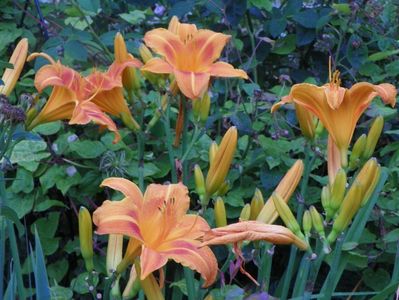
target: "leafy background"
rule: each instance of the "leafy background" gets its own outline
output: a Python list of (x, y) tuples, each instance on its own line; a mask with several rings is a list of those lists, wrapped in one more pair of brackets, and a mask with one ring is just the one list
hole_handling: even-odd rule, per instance
[[(399, 2), (395, 0), (387, 1), (314, 1), (280, 0), (138, 1), (79, 0), (75, 1), (0, 1), (0, 69), (4, 66), (17, 40), (23, 36), (29, 39), (30, 51), (45, 51), (71, 67), (87, 73), (95, 66), (101, 68), (112, 62), (113, 39), (117, 31), (123, 32), (130, 52), (137, 56), (143, 33), (155, 27), (166, 27), (171, 16), (175, 15), (185, 22), (194, 23), (198, 26), (233, 35), (222, 57), (248, 72), (251, 79), (247, 81), (217, 79), (213, 82), (211, 114), (205, 125), (206, 131), (190, 154), (190, 171), (196, 161), (205, 169), (208, 164), (208, 148), (212, 140), (219, 137), (230, 124), (237, 126), (240, 136), (234, 164), (229, 176), (231, 189), (225, 198), (229, 218), (236, 219), (245, 203), (249, 202), (257, 186), (266, 198), (295, 159), (304, 157), (304, 142), (293, 110), (285, 109), (274, 115), (270, 114), (270, 106), (288, 92), (292, 84), (305, 81), (322, 84), (327, 81), (329, 55), (340, 72), (343, 86), (349, 86), (358, 81), (389, 82), (397, 86), (399, 71)], [(29, 240), (34, 240), (34, 227), (39, 233), (53, 295), (67, 298), (84, 297), (87, 293), (77, 235), (77, 207), (84, 205), (92, 210), (110, 195), (98, 187), (102, 179), (108, 176), (123, 176), (137, 181), (137, 155), (136, 140), (122, 129), (123, 142), (112, 144), (112, 133), (99, 133), (96, 127), (71, 127), (61, 122), (55, 122), (37, 127), (29, 138), (17, 144), (8, 160), (2, 161), (2, 168), (7, 171), (7, 205), (13, 209), (21, 221), (18, 244), (21, 254), (22, 272), (27, 275), (32, 268), (28, 254)], [(385, 117), (385, 132), (380, 140), (376, 153), (380, 163), (389, 168), (389, 179), (361, 239), (362, 246), (348, 252), (351, 264), (337, 290), (350, 290), (358, 283), (363, 290), (380, 290), (389, 284), (399, 236), (398, 196), (399, 136), (397, 109), (387, 108), (376, 100), (359, 123), (355, 137), (366, 131), (372, 117), (381, 114)], [(144, 170), (146, 183), (169, 181), (170, 167), (162, 140), (166, 134), (158, 123), (151, 131), (146, 141)], [(313, 149), (320, 154), (312, 174), (306, 204), (319, 203), (320, 185), (326, 184), (326, 166), (321, 158), (326, 149), (326, 139), (322, 137)], [(28, 97), (34, 93), (33, 84), (34, 73), (44, 62), (39, 59), (29, 65), (10, 101), (18, 102), (17, 95)], [(146, 88), (141, 97), (147, 105), (146, 116), (150, 119), (153, 111), (160, 106), (160, 94), (143, 81)], [(282, 247), (274, 264), (272, 281), (276, 286), (286, 264), (288, 248)], [(103, 252), (106, 239), (95, 237), (96, 267), (105, 271)], [(239, 279), (231, 293), (242, 299), (245, 280)], [(171, 110), (172, 122), (177, 118), (177, 108)], [(193, 193), (192, 209), (199, 208)], [(211, 208), (206, 214), (213, 223)], [(194, 189), (193, 177), (189, 188)], [(220, 249), (219, 257), (226, 254)]]

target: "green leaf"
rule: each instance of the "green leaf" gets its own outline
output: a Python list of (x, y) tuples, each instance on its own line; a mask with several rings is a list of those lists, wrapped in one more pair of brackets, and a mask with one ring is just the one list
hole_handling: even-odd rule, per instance
[(373, 54), (369, 56), (368, 56), (367, 60), (373, 62), (377, 61), (382, 60), (389, 57), (393, 55), (395, 55), (399, 53), (399, 49), (394, 49), (396, 50), (390, 50), (378, 52)]
[(289, 54), (295, 50), (296, 46), (296, 38), (295, 34), (290, 34), (285, 37), (277, 40), (275, 44), (272, 52), (276, 54), (282, 55), (286, 55)]
[[(88, 284), (88, 283), (86, 279), (90, 275), (86, 272), (84, 273), (82, 273), (72, 280), (71, 283), (70, 287), (77, 293), (80, 294), (85, 294), (89, 293)], [(98, 280), (99, 282), (98, 276), (94, 275), (93, 281), (93, 285), (95, 286), (98, 284)]]
[(273, 4), (271, 0), (249, 0), (250, 5), (252, 5), (260, 9), (264, 9), (269, 12), (272, 10), (272, 4)]
[(294, 20), (299, 23), (303, 27), (311, 29), (316, 28), (317, 22), (319, 18), (319, 17), (315, 9), (306, 9), (306, 10), (296, 13), (293, 17)]
[(65, 55), (75, 60), (79, 61), (86, 62), (88, 58), (88, 52), (86, 48), (80, 41), (75, 40), (71, 40), (67, 42), (66, 42), (64, 46)]
[(399, 228), (395, 229), (391, 231), (383, 237), (384, 242), (388, 243), (393, 242), (397, 242), (399, 239)]
[(78, 5), (79, 3), (80, 8), (86, 12), (90, 13), (90, 15), (96, 15), (100, 10), (100, 0), (78, 0)]
[(127, 13), (125, 13), (119, 14), (120, 17), (127, 22), (134, 25), (140, 24), (144, 19), (145, 21), (146, 16), (144, 12), (139, 10), (134, 10)]
[(351, 12), (351, 8), (350, 8), (349, 4), (343, 3), (333, 3), (332, 6), (332, 8), (343, 14), (350, 14)]
[(99, 141), (91, 141), (89, 140), (79, 141), (80, 140), (73, 142), (70, 144), (70, 149), (76, 153), (82, 158), (90, 159), (98, 157), (106, 151), (106, 147)]
[(385, 270), (380, 268), (375, 271), (369, 268), (370, 269), (366, 269), (363, 273), (363, 280), (366, 285), (376, 291), (378, 291), (382, 290), (389, 284), (390, 278), (390, 274)]
[(50, 288), (51, 300), (68, 300), (73, 298), (73, 291), (69, 288), (64, 287), (60, 286), (54, 286)]
[(58, 132), (61, 128), (61, 121), (54, 121), (56, 122), (51, 122), (39, 125), (40, 126), (35, 127), (32, 131), (38, 134), (43, 135), (52, 135)]
[(53, 200), (47, 199), (43, 201), (36, 205), (35, 204), (34, 211), (37, 212), (42, 212), (47, 210), (53, 207), (59, 207), (68, 208), (65, 204), (60, 201), (56, 200)]
[(20, 221), (18, 216), (16, 212), (11, 208), (7, 206), (3, 205), (2, 207), (1, 205), (1, 212), (0, 216), (1, 216), (6, 218), (16, 225), (17, 228), (20, 235), (24, 232), (24, 227)]
[(34, 186), (33, 178), (32, 173), (23, 168), (18, 168), (17, 171), (16, 177), (13, 181), (12, 185), (11, 186), (11, 190), (15, 193), (23, 192), (25, 193), (29, 193), (33, 190)]
[(19, 219), (23, 218), (23, 217), (31, 211), (33, 207), (35, 195), (34, 194), (20, 195), (12, 193), (10, 193), (7, 197), (6, 201), (6, 205), (16, 212)]
[(33, 264), (33, 269), (35, 281), (36, 297), (38, 299), (50, 299), (50, 290), (46, 268), (44, 256), (39, 236), (38, 232), (35, 227), (35, 261)]
[(67, 272), (68, 271), (69, 263), (66, 258), (62, 258), (51, 264), (47, 266), (47, 270), (48, 272), (49, 278), (53, 278), (56, 282), (60, 282), (63, 279)]
[(11, 154), (10, 159), (11, 163), (15, 163), (26, 168), (27, 170), (32, 172), (36, 170), (41, 160), (50, 156), (50, 153), (46, 151), (47, 149), (47, 145), (44, 141), (40, 140), (23, 140), (15, 145)]

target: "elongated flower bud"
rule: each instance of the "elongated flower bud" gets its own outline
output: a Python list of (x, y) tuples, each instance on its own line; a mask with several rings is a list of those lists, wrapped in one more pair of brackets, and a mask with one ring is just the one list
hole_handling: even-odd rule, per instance
[(228, 180), (226, 181), (224, 181), (219, 188), (216, 193), (217, 196), (223, 196), (228, 192), (230, 188), (230, 184)]
[(79, 236), (81, 253), (83, 258), (85, 262), (86, 270), (89, 272), (93, 271), (94, 267), (93, 260), (93, 251), (92, 228), (92, 220), (89, 212), (84, 206), (80, 207), (78, 219), (79, 223)]
[(300, 229), (300, 227), (296, 219), (288, 206), (281, 197), (281, 196), (274, 192), (272, 196), (273, 201), (279, 215), (288, 229), (289, 229), (297, 236), (302, 239), (304, 239), (304, 237)]
[(368, 200), (375, 188), (379, 180), (380, 175), (381, 171), (381, 167), (378, 164), (376, 159), (374, 158), (370, 158), (365, 164), (360, 171), (356, 178), (357, 181), (361, 184), (363, 188), (362, 201), (362, 205), (364, 205)]
[(239, 220), (240, 222), (244, 221), (248, 221), (250, 217), (251, 209), (251, 208), (250, 204), (245, 204), (240, 214)]
[(14, 50), (12, 55), (9, 61), (9, 63), (13, 65), (13, 69), (7, 68), (4, 72), (1, 79), (3, 85), (0, 84), (0, 94), (5, 94), (3, 95), (9, 96), (13, 90), (19, 78), (26, 60), (28, 51), (28, 39), (23, 37), (19, 42)]
[(314, 227), (316, 231), (321, 237), (325, 237), (325, 233), (324, 228), (323, 221), (321, 216), (317, 210), (314, 206), (311, 206), (310, 209), (309, 209), (312, 220), (313, 227)]
[(327, 239), (330, 244), (335, 241), (339, 234), (345, 230), (358, 210), (361, 204), (362, 200), (362, 187), (356, 179), (355, 180), (344, 199), (339, 212), (335, 220), (334, 221), (332, 230), (329, 235)]
[(213, 141), (210, 146), (209, 151), (209, 165), (212, 165), (213, 162), (219, 147), (217, 143), (214, 141)]
[(326, 219), (328, 220), (334, 216), (334, 213), (330, 206), (330, 200), (331, 196), (330, 193), (330, 189), (328, 185), (322, 188), (321, 195), (321, 201), (323, 208), (326, 213)]
[(346, 188), (347, 179), (345, 171), (342, 169), (340, 169), (335, 177), (334, 181), (332, 185), (331, 190), (330, 207), (334, 214), (337, 211), (341, 205), (342, 201), (343, 201)]
[(222, 227), (227, 225), (226, 213), (225, 206), (223, 199), (220, 197), (218, 197), (215, 202), (214, 207), (214, 215), (215, 219), (216, 227)]
[(125, 112), (121, 112), (120, 114), (120, 118), (124, 124), (125, 125), (131, 130), (134, 132), (138, 132), (140, 130), (140, 126), (137, 122), (132, 115)]
[[(141, 286), (147, 298), (147, 299), (156, 300), (164, 300), (160, 287), (157, 281), (152, 273), (151, 273), (145, 278), (141, 278), (141, 275), (139, 277)], [(136, 260), (135, 264), (136, 272), (137, 274), (141, 274), (141, 270), (140, 264), (138, 260)]]
[(203, 196), (205, 193), (205, 182), (203, 174), (201, 169), (199, 165), (197, 163), (194, 167), (194, 175), (196, 191), (199, 196)]
[(201, 97), (203, 98), (193, 101), (193, 110), (194, 118), (200, 121), (201, 122), (206, 122), (207, 119), (209, 115), (210, 105), (210, 97), (208, 92), (207, 92)]
[(149, 60), (153, 58), (153, 56), (151, 52), (145, 45), (146, 44), (141, 44), (139, 48), (139, 52), (142, 59), (144, 63), (147, 63)]
[(365, 150), (367, 137), (366, 134), (362, 134), (356, 141), (352, 149), (351, 156), (350, 154), (349, 167), (352, 169), (356, 168), (358, 166), (360, 158)]
[(303, 218), (302, 225), (305, 236), (309, 236), (312, 226), (312, 220), (311, 215), (309, 210), (306, 210), (303, 215)]
[[(281, 196), (285, 203), (287, 203), (291, 197), (299, 182), (303, 173), (304, 166), (302, 160), (297, 160), (282, 179), (276, 188), (274, 192)], [(258, 221), (263, 222), (267, 224), (271, 224), (278, 218), (278, 213), (275, 207), (272, 197), (270, 197), (266, 202), (262, 209), (257, 218)]]
[(222, 140), (218, 150), (214, 159), (211, 164), (207, 175), (206, 182), (206, 190), (208, 195), (213, 195), (219, 188), (224, 181), (230, 168), (231, 163), (236, 149), (237, 143), (237, 129), (233, 126), (227, 131)]
[(141, 286), (140, 285), (140, 281), (137, 275), (137, 273), (135, 267), (133, 266), (130, 273), (128, 282), (127, 283), (123, 292), (122, 296), (124, 300), (127, 299), (133, 299), (137, 294), (140, 290)]
[[(122, 35), (118, 32), (115, 37), (114, 42), (114, 48), (115, 62), (122, 63), (134, 57), (128, 53), (125, 42)], [(125, 89), (129, 91), (138, 90), (140, 86), (140, 81), (136, 72), (136, 69), (132, 67), (127, 67), (122, 74), (122, 82)]]
[(256, 187), (254, 195), (251, 201), (251, 209), (250, 220), (256, 220), (257, 217), (262, 209), (264, 205), (264, 200), (261, 191), (257, 188)]
[(363, 152), (362, 157), (366, 159), (370, 158), (372, 155), (375, 149), (377, 143), (382, 132), (384, 124), (384, 120), (382, 116), (378, 116), (373, 122), (371, 127), (367, 136), (366, 145)]
[(118, 264), (122, 261), (123, 239), (123, 235), (119, 234), (110, 234), (109, 236), (107, 249), (106, 266), (108, 275), (112, 275), (112, 273), (116, 271)]

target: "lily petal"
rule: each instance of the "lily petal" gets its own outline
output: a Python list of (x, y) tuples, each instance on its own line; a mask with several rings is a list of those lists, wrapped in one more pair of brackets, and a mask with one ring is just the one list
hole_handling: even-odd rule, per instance
[(170, 64), (165, 61), (165, 60), (158, 58), (151, 58), (141, 69), (141, 71), (146, 71), (159, 74), (169, 74), (173, 72), (173, 69)]
[(229, 40), (230, 40), (231, 36), (209, 30), (200, 29), (196, 34), (192, 40), (187, 44), (188, 52), (192, 54), (195, 58), (197, 68), (202, 67), (210, 66), (213, 62), (219, 58), (223, 49)]
[(119, 116), (122, 112), (130, 116), (132, 115), (125, 100), (123, 94), (123, 89), (119, 87), (115, 87), (109, 90), (105, 90), (98, 93), (93, 97), (91, 101), (97, 105), (101, 110), (115, 116)]
[(108, 200), (104, 201), (102, 205), (94, 211), (93, 216), (93, 222), (97, 227), (96, 233), (101, 235), (102, 234), (122, 234), (136, 239), (142, 242), (142, 238), (138, 224), (137, 217), (138, 219), (137, 213), (135, 206), (134, 200), (129, 197), (127, 197), (120, 201), (110, 201)]
[(117, 143), (121, 138), (115, 124), (110, 117), (109, 117), (102, 112), (97, 105), (91, 102), (81, 102), (76, 105), (71, 118), (69, 122), (70, 125), (77, 124), (84, 125), (92, 121), (97, 124), (106, 126), (110, 131), (114, 132), (115, 136), (113, 143)]
[(200, 273), (202, 277), (205, 281), (203, 287), (207, 287), (212, 284), (215, 280), (217, 273), (217, 261), (213, 253), (208, 246), (199, 248), (200, 242), (193, 243), (193, 242), (185, 239), (173, 241), (163, 246), (164, 249), (159, 251), (164, 255), (169, 258), (187, 267)]
[(164, 57), (165, 57), (166, 61), (173, 65), (177, 65), (179, 59), (179, 55), (185, 51), (184, 44), (180, 40), (178, 36), (168, 30), (162, 28), (158, 28), (150, 31), (145, 34), (144, 39), (147, 46), (151, 48), (157, 53)]
[(236, 69), (231, 65), (227, 63), (223, 62), (217, 62), (212, 64), (209, 70), (211, 76), (220, 77), (240, 77), (248, 80), (248, 76), (246, 72), (240, 69)]
[(135, 58), (130, 54), (128, 54), (127, 58), (122, 62), (118, 62), (116, 61), (111, 64), (105, 74), (114, 80), (119, 80), (124, 70), (129, 67), (138, 68), (142, 67), (142, 62)]
[(39, 125), (45, 123), (60, 120), (70, 119), (75, 108), (76, 97), (75, 93), (68, 89), (63, 87), (56, 86), (52, 91), (49, 98), (44, 106), (40, 112), (27, 127), (28, 131)]
[(136, 184), (124, 178), (112, 177), (111, 177), (104, 180), (103, 181), (100, 186), (103, 187), (108, 187), (120, 192), (126, 197), (129, 197), (132, 202), (137, 208), (141, 207), (141, 205), (143, 201), (143, 197), (142, 193)]
[(182, 93), (187, 97), (193, 100), (199, 98), (204, 91), (208, 88), (210, 77), (210, 73), (197, 73), (186, 71), (180, 71), (175, 69), (174, 74), (179, 88)]
[(396, 99), (397, 91), (395, 87), (391, 84), (385, 83), (377, 85), (365, 82), (361, 82), (354, 85), (350, 88), (348, 92), (351, 99), (359, 99), (359, 101), (363, 100), (367, 100), (368, 102), (372, 101), (375, 96), (380, 96), (385, 104), (390, 104), (393, 108), (396, 103)]
[(330, 186), (333, 184), (335, 177), (338, 171), (341, 167), (341, 155), (340, 151), (336, 145), (335, 144), (330, 135), (329, 134), (328, 141), (327, 153), (328, 159), (327, 158), (328, 170), (328, 174), (329, 178)]
[(175, 34), (179, 36), (180, 40), (184, 43), (185, 43), (193, 38), (192, 37), (196, 34), (198, 30), (195, 24), (190, 24), (180, 23), (177, 17), (173, 16), (170, 21), (168, 28), (168, 30)]
[(146, 278), (148, 275), (164, 266), (167, 263), (168, 259), (165, 255), (157, 251), (155, 251), (147, 247), (143, 246), (140, 258), (141, 262), (141, 274), (140, 276), (142, 280)]

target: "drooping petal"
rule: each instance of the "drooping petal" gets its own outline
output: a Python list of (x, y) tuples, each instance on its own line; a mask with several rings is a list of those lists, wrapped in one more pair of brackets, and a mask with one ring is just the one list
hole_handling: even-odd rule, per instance
[(289, 95), (281, 97), (281, 101), (280, 101), (276, 103), (272, 106), (271, 111), (273, 113), (283, 105), (287, 104), (288, 103), (292, 103), (293, 101), (291, 93)]
[(142, 193), (136, 184), (124, 178), (112, 177), (111, 177), (104, 180), (103, 181), (100, 186), (103, 187), (105, 186), (113, 189), (122, 193), (124, 196), (129, 198), (136, 207), (136, 208), (140, 208), (143, 201), (143, 197)]
[(170, 64), (165, 61), (165, 60), (158, 58), (151, 58), (141, 69), (141, 71), (146, 71), (159, 74), (169, 74), (173, 72), (173, 69)]
[(138, 226), (137, 213), (134, 202), (129, 196), (120, 201), (110, 201), (108, 200), (104, 201), (102, 205), (94, 211), (93, 216), (93, 222), (97, 227), (96, 234), (122, 234), (136, 239), (142, 241), (142, 237), (140, 230)]
[(336, 145), (335, 144), (330, 135), (329, 135), (328, 139), (327, 156), (328, 156), (327, 160), (328, 168), (328, 173), (330, 185), (332, 185), (334, 181), (336, 175), (338, 171), (341, 167), (341, 155), (340, 151)]
[(204, 232), (208, 231), (210, 229), (209, 225), (206, 220), (201, 217), (197, 215), (185, 215), (179, 219), (175, 227), (168, 235), (165, 239), (168, 240), (172, 240), (176, 239), (187, 238), (195, 240), (203, 236)]
[(212, 229), (204, 235), (202, 246), (235, 243), (246, 240), (250, 241), (263, 240), (276, 244), (294, 244), (299, 248), (303, 250), (307, 249), (307, 244), (292, 233), (292, 231), (283, 226), (266, 224), (256, 221), (244, 221), (213, 229)]
[(248, 80), (248, 76), (246, 72), (240, 69), (236, 69), (231, 65), (227, 63), (223, 62), (217, 62), (212, 64), (209, 70), (211, 76), (220, 77), (240, 77)]
[(180, 71), (175, 69), (174, 74), (179, 88), (182, 93), (187, 97), (193, 100), (199, 98), (205, 91), (208, 87), (209, 83), (210, 75), (209, 73), (197, 73), (186, 71)]
[(191, 269), (195, 270), (200, 273), (202, 277), (205, 281), (203, 287), (207, 287), (212, 284), (215, 280), (217, 273), (217, 261), (213, 253), (208, 246), (199, 248), (200, 242), (186, 239), (182, 239), (180, 240), (175, 240), (164, 244), (157, 250), (161, 253), (168, 258), (173, 260)]
[(76, 124), (85, 125), (92, 121), (97, 124), (106, 126), (110, 131), (114, 132), (115, 136), (113, 143), (117, 143), (121, 138), (116, 126), (112, 119), (102, 112), (99, 107), (95, 104), (90, 102), (82, 102), (77, 104), (74, 110), (71, 118), (69, 122), (70, 125)]
[(187, 43), (188, 54), (189, 52), (195, 58), (195, 62), (196, 70), (200, 71), (204, 68), (208, 67), (215, 61), (219, 58), (223, 49), (231, 37), (231, 36), (209, 30), (200, 29), (196, 34), (192, 40)]
[(145, 246), (143, 246), (140, 258), (141, 262), (141, 276), (140, 274), (141, 279), (143, 279), (156, 270), (160, 269), (162, 267), (167, 263), (168, 259), (164, 254), (157, 251), (155, 251)]
[(44, 66), (37, 71), (34, 82), (36, 88), (40, 93), (45, 88), (49, 86), (55, 86), (64, 87), (71, 90), (78, 95), (82, 79), (79, 73), (72, 69), (63, 65), (59, 62), (56, 63)]
[(135, 58), (130, 54), (128, 54), (126, 59), (122, 62), (118, 62), (116, 61), (112, 63), (105, 74), (114, 80), (119, 80), (122, 75), (123, 71), (127, 68), (139, 68), (143, 65), (141, 61)]
[(144, 37), (144, 41), (148, 47), (152, 49), (161, 56), (165, 57), (166, 61), (172, 65), (177, 65), (179, 57), (185, 50), (184, 44), (180, 41), (179, 37), (170, 31), (163, 28), (158, 28), (150, 31), (146, 33)]
[(380, 96), (385, 104), (390, 104), (393, 108), (396, 103), (396, 99), (397, 91), (395, 87), (391, 84), (385, 83), (377, 85), (365, 82), (361, 82), (352, 86), (348, 91), (350, 99), (354, 100), (352, 99), (358, 99), (357, 101), (366, 101), (371, 102), (376, 96)]
[(30, 130), (37, 126), (41, 124), (50, 122), (58, 120), (63, 120), (71, 118), (73, 111), (75, 107), (76, 97), (75, 93), (68, 89), (63, 87), (56, 86), (52, 91), (50, 96), (46, 103), (40, 112), (33, 120), (30, 124), (27, 125), (27, 129)]

